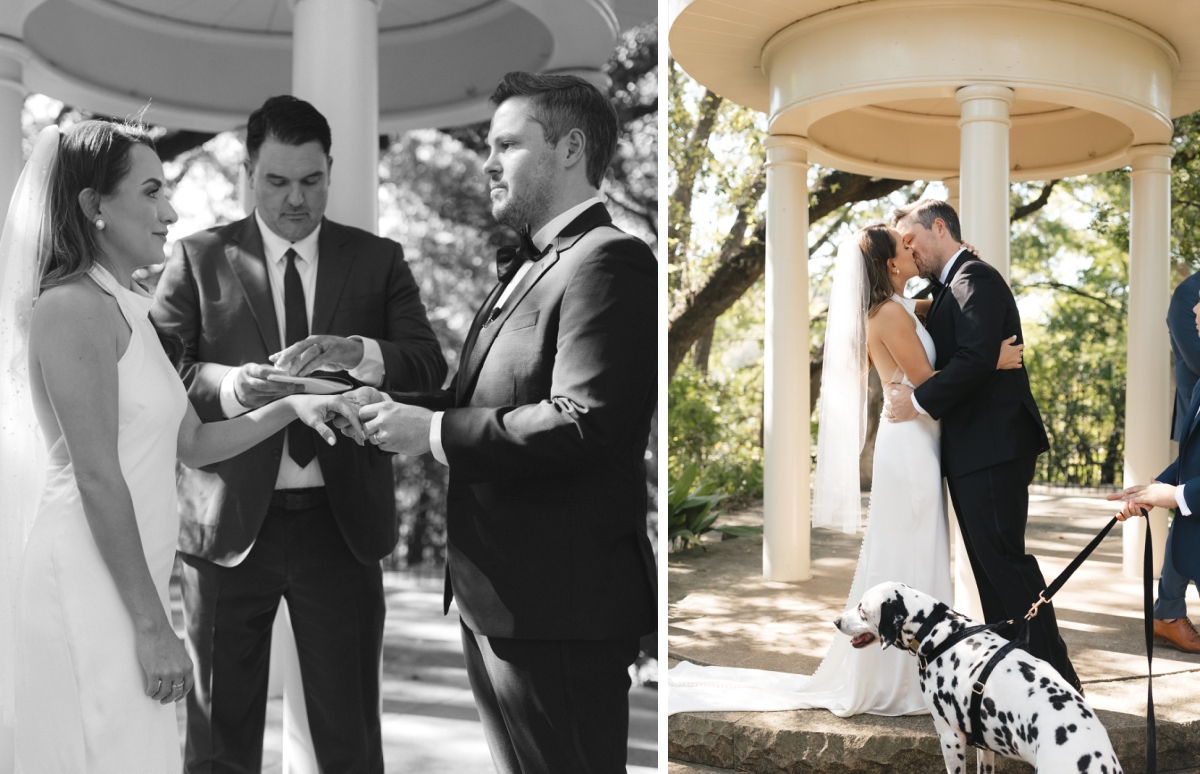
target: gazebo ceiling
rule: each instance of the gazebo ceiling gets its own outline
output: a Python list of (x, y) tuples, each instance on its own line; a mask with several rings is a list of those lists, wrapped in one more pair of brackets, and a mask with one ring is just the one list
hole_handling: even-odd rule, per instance
[(767, 113), (772, 133), (808, 136), (812, 161), (849, 171), (911, 179), (942, 179), (959, 174), (959, 106), (953, 95), (958, 88), (975, 82), (1012, 86), (1010, 161), (1013, 179), (1039, 179), (1111, 169), (1127, 164), (1130, 145), (1169, 142), (1170, 118), (1200, 110), (1200, 4), (1186, 0), (1080, 0), (1070, 3), (1040, 0), (671, 0), (668, 38), (673, 57), (695, 80), (726, 98)]
[[(125, 116), (151, 102), (147, 120), (168, 126), (214, 131), (236, 127), (268, 96), (292, 90), (292, 0), (0, 0), (0, 9), (7, 12), (0, 26), (27, 58), (24, 80), (29, 88), (97, 112)], [(379, 0), (380, 128), (385, 131), (462, 123), (486, 118), (490, 111), (486, 101), (500, 74), (512, 70), (555, 71), (596, 71), (610, 56), (617, 32), (655, 18), (655, 0), (548, 2), (542, 0)]]

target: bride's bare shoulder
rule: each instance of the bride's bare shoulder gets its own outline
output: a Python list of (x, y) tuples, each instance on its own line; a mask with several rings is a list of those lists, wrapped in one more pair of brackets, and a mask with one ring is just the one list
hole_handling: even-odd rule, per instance
[(887, 300), (881, 304), (869, 318), (869, 322), (878, 321), (884, 324), (890, 324), (904, 319), (908, 317), (908, 312), (900, 303), (894, 300)]
[(31, 321), (31, 339), (43, 334), (59, 340), (63, 337), (97, 340), (112, 336), (112, 299), (89, 278), (81, 277), (69, 282), (52, 287), (40, 293), (35, 304)]

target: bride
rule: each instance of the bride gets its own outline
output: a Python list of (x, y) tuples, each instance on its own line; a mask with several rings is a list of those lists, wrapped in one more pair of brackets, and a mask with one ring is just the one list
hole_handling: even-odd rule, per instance
[[(152, 299), (130, 280), (135, 267), (162, 261), (167, 229), (177, 218), (166, 196), (163, 170), (148, 134), (134, 126), (86, 120), (63, 134), (54, 126), (42, 131), (19, 182), (0, 243), (5, 269), (0, 294), (0, 351), (7, 369), (0, 404), (6, 448), (23, 450), (19, 459), (5, 452), (5, 483), (13, 484), (11, 468), (45, 456), (28, 443), (37, 432), (18, 432), (35, 416), (50, 461), (26, 543), (20, 496), (0, 506), (6, 544), (25, 545), (15, 591), (16, 627), (14, 656), (0, 651), (0, 720), (15, 725), (16, 772), (164, 772), (181, 770), (175, 705), (193, 686), (192, 660), (172, 628), (168, 587), (178, 534), (174, 461), (196, 468), (231, 457), (300, 419), (333, 444), (336, 438), (324, 422), (335, 414), (356, 423), (356, 412), (341, 398), (293, 395), (227, 422), (201, 424), (167, 353), (181, 354), (182, 342), (157, 332), (147, 316)], [(18, 488), (29, 490), (42, 472), (30, 469)], [(8, 594), (0, 598), (0, 625), (9, 617)]]
[[(836, 258), (826, 331), (816, 477), (812, 514), (813, 525), (857, 533), (861, 517), (859, 459), (866, 433), (868, 357), (881, 375), (916, 386), (934, 374), (935, 346), (918, 318), (931, 303), (904, 297), (905, 284), (919, 273), (911, 252), (895, 229), (878, 223), (864, 227), (842, 245)], [(866, 530), (847, 604), (853, 606), (866, 590), (883, 581), (900, 581), (950, 603), (951, 589), (947, 524), (942, 488), (939, 422), (924, 414), (909, 423), (879, 423), (874, 452), (872, 486)], [(668, 712), (827, 708), (840, 717), (866, 713), (889, 716), (927, 714), (912, 658), (897, 649), (853, 649), (849, 637), (838, 635), (813, 676), (681, 663), (668, 672)], [(1021, 347), (1008, 340), (1002, 347), (997, 369), (1021, 368)]]

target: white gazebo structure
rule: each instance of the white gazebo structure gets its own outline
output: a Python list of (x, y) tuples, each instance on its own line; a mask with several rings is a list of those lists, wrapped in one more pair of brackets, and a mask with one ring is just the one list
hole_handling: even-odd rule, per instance
[(6, 206), (22, 161), (20, 111), (25, 93), (43, 93), (82, 109), (113, 116), (133, 115), (149, 105), (145, 121), (165, 127), (217, 132), (238, 128), (269, 95), (290, 93), (312, 102), (330, 121), (337, 167), (327, 210), (332, 219), (376, 231), (378, 134), (418, 128), (461, 125), (489, 117), (488, 97), (503, 73), (514, 70), (576, 74), (606, 86), (601, 68), (610, 57), (619, 32), (655, 19), (656, 3), (649, 0), (0, 0), (0, 145), (0, 200)]
[[(674, 58), (696, 81), (729, 99), (768, 114), (767, 191), (764, 574), (769, 580), (798, 581), (809, 578), (809, 496), (807, 175), (809, 162), (869, 176), (944, 181), (961, 219), (964, 239), (980, 249), (982, 257), (1009, 275), (1009, 181), (1041, 180), (1132, 167), (1125, 483), (1147, 483), (1168, 464), (1170, 427), (1169, 346), (1164, 320), (1169, 298), (1171, 119), (1200, 109), (1200, 4), (1181, 0), (866, 0), (670, 0), (669, 43)], [(1124, 526), (1124, 573), (1139, 578), (1145, 524), (1134, 519)], [(1156, 568), (1161, 566), (1167, 516), (1159, 509), (1152, 515)]]
[[(143, 121), (170, 128), (217, 132), (243, 128), (249, 114), (271, 95), (290, 93), (309, 101), (329, 119), (336, 163), (326, 212), (332, 219), (377, 233), (379, 134), (412, 129), (461, 125), (487, 119), (492, 111), (487, 99), (505, 72), (519, 70), (579, 75), (606, 89), (609, 82), (603, 70), (622, 31), (657, 19), (656, 0), (0, 0), (0, 223), (22, 167), (22, 106), (28, 93), (41, 93), (88, 111), (117, 117), (144, 113)], [(293, 774), (317, 770), (309, 746), (302, 691), (285, 691), (285, 733), (291, 737), (283, 768)], [(272, 658), (273, 686), (298, 685), (299, 671), (289, 627), (277, 621)], [(0, 721), (0, 772), (11, 746), (10, 730)]]

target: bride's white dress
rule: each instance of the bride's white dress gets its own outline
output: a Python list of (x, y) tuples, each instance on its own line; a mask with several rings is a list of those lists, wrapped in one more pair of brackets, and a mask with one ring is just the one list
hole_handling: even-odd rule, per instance
[[(182, 770), (175, 704), (162, 705), (144, 694), (145, 679), (136, 654), (133, 624), (92, 536), (66, 447), (58, 428), (42, 428), (46, 437), (59, 439), (51, 446), (49, 469), (40, 507), (23, 555), (17, 594), (16, 771), (20, 774), (94, 773), (157, 774)], [(115, 298), (131, 329), (130, 343), (118, 363), (119, 405), (118, 451), (121, 467), (131, 495), (145, 556), (164, 608), (170, 613), (168, 588), (178, 534), (175, 481), (177, 433), (188, 401), (180, 379), (164, 353), (147, 315), (153, 299), (121, 287), (107, 271), (97, 265), (89, 274)]]
[[(874, 452), (872, 487), (867, 525), (856, 570), (846, 605), (855, 606), (866, 590), (885, 581), (900, 581), (951, 605), (951, 584), (947, 527), (940, 463), (940, 424), (923, 413), (916, 420), (900, 423), (880, 422)], [(908, 652), (872, 645), (856, 651), (850, 645), (850, 638), (839, 633), (813, 676), (727, 667), (704, 667), (682, 662), (668, 672), (668, 713), (699, 711), (758, 711), (824, 708), (842, 717), (865, 713), (889, 716), (927, 714), (920, 692), (916, 661)], [(908, 310), (931, 365), (935, 362), (934, 343), (916, 317), (914, 301), (897, 295), (892, 298)]]

